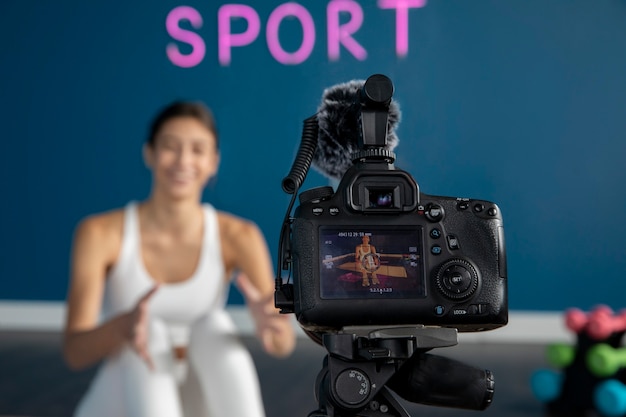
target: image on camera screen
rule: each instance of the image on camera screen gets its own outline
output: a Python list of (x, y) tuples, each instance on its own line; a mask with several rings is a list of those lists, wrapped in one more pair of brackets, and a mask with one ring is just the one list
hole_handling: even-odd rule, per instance
[(422, 239), (421, 228), (406, 227), (402, 228), (344, 227), (320, 227), (319, 239), (320, 249), (320, 295), (322, 299), (421, 298), (425, 297), (425, 286), (422, 255)]

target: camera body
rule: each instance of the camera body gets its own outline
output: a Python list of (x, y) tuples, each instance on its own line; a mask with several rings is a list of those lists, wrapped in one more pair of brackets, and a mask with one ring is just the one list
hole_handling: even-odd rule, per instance
[[(495, 203), (477, 199), (424, 195), (410, 174), (393, 166), (395, 156), (386, 146), (389, 129), (389, 110), (393, 88), (390, 79), (376, 74), (367, 80), (355, 99), (358, 110), (360, 150), (351, 156), (352, 164), (344, 173), (336, 190), (331, 187), (318, 187), (301, 193), (299, 205), (290, 218), (291, 204), (281, 232), (280, 267), (293, 270), (293, 284), (285, 283), (278, 276), (274, 304), (284, 313), (294, 313), (301, 326), (310, 333), (335, 332), (350, 326), (383, 326), (416, 325), (451, 327), (463, 332), (474, 332), (498, 328), (508, 323), (507, 271), (503, 221), (499, 207)], [(309, 166), (296, 160), (293, 166), (304, 166), (304, 175), (290, 175), (283, 181), (283, 190), (295, 194)], [(307, 130), (306, 123), (312, 119), (317, 130), (319, 122), (310, 118), (306, 120), (301, 149), (317, 149), (317, 131)], [(310, 162), (311, 154), (299, 159)], [(305, 145), (305, 137), (309, 137), (311, 145)]]
[(301, 203), (294, 213), (291, 244), (294, 282), (294, 312), (303, 329), (314, 331), (327, 331), (347, 326), (416, 324), (454, 327), (460, 331), (473, 332), (497, 328), (506, 324), (508, 317), (504, 232), (501, 214), (497, 205), (488, 201), (420, 194), (416, 183), (407, 172), (392, 169), (384, 162), (358, 163), (347, 172), (334, 194), (328, 186), (301, 193)]

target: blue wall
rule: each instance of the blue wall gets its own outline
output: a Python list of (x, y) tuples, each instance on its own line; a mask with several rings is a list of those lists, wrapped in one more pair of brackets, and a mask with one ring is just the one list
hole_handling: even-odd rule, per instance
[[(400, 127), (397, 166), (412, 173), (425, 193), (487, 199), (499, 203), (504, 214), (509, 258), (510, 302), (511, 309), (560, 310), (572, 306), (586, 308), (601, 303), (624, 308), (626, 173), (626, 2), (622, 0), (432, 0), (408, 12), (409, 42), (406, 57), (397, 54), (395, 11), (381, 9), (376, 1), (352, 1), (363, 10), (363, 24), (352, 36), (368, 53), (362, 61), (342, 46), (338, 60), (330, 60), (327, 45), (326, 1), (297, 1), (315, 20), (314, 48), (302, 63), (286, 65), (276, 61), (265, 37), (269, 17), (283, 2), (279, 0), (238, 1), (253, 8), (260, 18), (261, 32), (251, 45), (233, 48), (229, 66), (218, 62), (217, 10), (227, 1), (30, 1), (4, 0), (0, 6), (0, 123), (2, 191), (1, 224), (0, 300), (64, 300), (67, 286), (70, 243), (74, 226), (84, 215), (124, 205), (128, 200), (146, 198), (151, 180), (140, 155), (149, 120), (162, 105), (176, 98), (203, 99), (214, 109), (222, 136), (222, 166), (216, 182), (204, 197), (219, 208), (253, 219), (263, 228), (275, 259), (279, 228), (289, 199), (279, 184), (289, 169), (300, 140), (302, 120), (315, 112), (324, 87), (377, 73), (387, 74), (394, 82), (403, 117)], [(176, 40), (165, 30), (166, 15), (182, 4), (193, 7), (203, 19), (201, 28), (184, 21), (179, 25), (202, 39), (207, 51), (202, 61), (190, 68), (177, 67), (166, 57), (167, 44), (175, 44), (184, 55), (193, 52), (190, 44)], [(279, 42), (288, 53), (297, 50), (304, 35), (298, 20), (286, 19), (280, 25)], [(327, 183), (323, 177), (312, 171), (302, 189)], [(245, 32), (246, 22), (234, 19), (232, 31)], [(346, 25), (351, 16), (343, 13), (341, 22)], [(230, 302), (241, 301), (235, 293)]]

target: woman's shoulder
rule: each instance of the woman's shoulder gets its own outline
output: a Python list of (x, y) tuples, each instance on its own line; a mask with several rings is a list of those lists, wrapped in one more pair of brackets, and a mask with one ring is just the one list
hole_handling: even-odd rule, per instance
[(230, 240), (245, 240), (251, 237), (261, 235), (261, 232), (256, 223), (249, 219), (247, 219), (231, 213), (222, 211), (217, 211), (217, 216), (220, 232), (223, 238)]
[(264, 236), (261, 230), (254, 221), (236, 215), (228, 212), (218, 211), (218, 224), (223, 258), (227, 271), (232, 271), (237, 269), (249, 272), (253, 265), (265, 265), (265, 258), (269, 258), (269, 254)]
[(259, 245), (265, 242), (265, 237), (259, 226), (253, 221), (228, 212), (218, 211), (217, 215), (222, 245), (226, 245), (239, 249), (248, 247), (250, 245)]
[(76, 230), (76, 236), (91, 237), (102, 239), (108, 239), (117, 237), (121, 235), (123, 231), (124, 215), (124, 208), (117, 208), (106, 211), (92, 214), (86, 216), (79, 221)]
[(116, 209), (105, 212), (95, 213), (87, 216), (79, 221), (74, 232), (73, 249), (76, 259), (86, 259), (92, 262), (100, 260), (108, 266), (114, 263), (119, 253), (123, 238), (124, 213), (124, 209)]

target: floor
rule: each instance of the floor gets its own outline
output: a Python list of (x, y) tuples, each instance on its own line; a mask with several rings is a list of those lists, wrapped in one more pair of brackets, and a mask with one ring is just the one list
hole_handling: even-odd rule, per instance
[[(0, 332), (0, 416), (59, 417), (71, 416), (73, 408), (88, 385), (95, 369), (79, 372), (69, 371), (63, 363), (60, 350), (60, 335), (56, 333), (10, 332)], [(402, 402), (410, 416), (449, 417), (477, 416), (520, 417), (540, 416), (545, 415), (545, 406), (532, 395), (529, 382), (532, 373), (537, 369), (547, 367), (545, 357), (545, 346), (536, 345), (486, 344), (472, 343), (434, 350), (430, 353), (453, 358), (482, 369), (490, 369), (495, 375), (495, 394), (493, 403), (484, 412), (421, 405)], [(256, 339), (244, 337), (243, 341), (249, 349), (255, 361), (261, 382), (267, 417), (304, 417), (317, 408), (314, 392), (315, 380), (327, 351), (307, 338), (300, 339), (295, 353), (287, 359), (275, 359), (263, 354)]]

